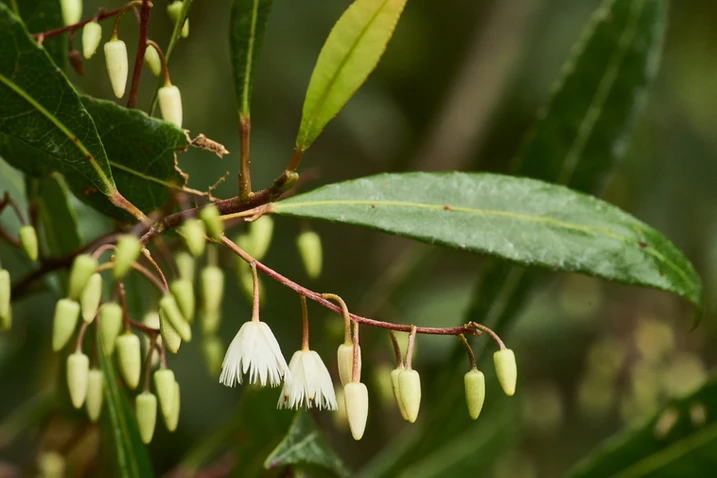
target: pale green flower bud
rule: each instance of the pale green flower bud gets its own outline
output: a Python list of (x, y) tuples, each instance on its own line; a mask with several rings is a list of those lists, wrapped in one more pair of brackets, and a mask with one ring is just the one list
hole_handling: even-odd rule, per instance
[(392, 370), (390, 375), (391, 379), (392, 388), (395, 400), (399, 409), (401, 415), (404, 420), (408, 420), (408, 416), (400, 396), (400, 389), (398, 379), (401, 372), (405, 370), (405, 367), (399, 366)]
[(261, 260), (265, 255), (270, 245), (273, 234), (274, 226), (273, 218), (267, 215), (266, 215), (249, 224), (249, 242), (247, 252), (257, 260)]
[(88, 254), (79, 254), (74, 261), (70, 273), (68, 283), (68, 298), (75, 300), (79, 300), (82, 293), (90, 277), (95, 271), (97, 267), (97, 260)]
[(65, 346), (72, 336), (76, 327), (80, 313), (80, 306), (76, 301), (65, 298), (59, 300), (56, 305), (53, 322), (53, 350), (57, 352)]
[(420, 377), (417, 371), (408, 369), (400, 372), (398, 379), (399, 395), (406, 413), (406, 420), (413, 424), (416, 420), (420, 409), (421, 393)]
[(137, 260), (141, 251), (142, 246), (139, 240), (136, 236), (127, 234), (120, 237), (117, 242), (113, 268), (114, 276), (117, 280), (122, 280), (130, 270), (132, 266)]
[(61, 11), (64, 25), (72, 25), (80, 22), (82, 14), (82, 0), (61, 0)]
[(18, 231), (20, 242), (24, 251), (30, 260), (33, 261), (37, 260), (38, 256), (38, 240), (35, 228), (31, 225), (22, 225)]
[(73, 406), (79, 409), (84, 403), (87, 394), (89, 375), (89, 358), (84, 354), (80, 352), (76, 352), (68, 356), (67, 363), (67, 381), (71, 399)]
[(8, 308), (6, 315), (0, 315), (0, 332), (8, 330), (12, 327), (12, 312), (11, 308)]
[(117, 98), (122, 98), (125, 92), (129, 69), (128, 62), (128, 56), (125, 42), (116, 38), (114, 38), (104, 44), (104, 49), (106, 60), (106, 65), (113, 92)]
[(95, 369), (91, 369), (89, 372), (86, 402), (86, 410), (91, 422), (96, 423), (101, 413), (103, 401), (104, 385), (104, 376), (101, 370)]
[(94, 319), (97, 313), (102, 293), (102, 276), (96, 272), (91, 275), (81, 295), (80, 300), (81, 309), (83, 320), (88, 323), (91, 323)]
[(82, 49), (84, 58), (88, 60), (94, 55), (101, 41), (102, 33), (101, 25), (96, 20), (88, 23), (83, 27), (82, 38)]
[(195, 299), (192, 281), (185, 279), (176, 279), (170, 286), (170, 290), (184, 318), (191, 323), (194, 317), (195, 311)]
[(150, 443), (152, 439), (156, 425), (157, 411), (157, 399), (154, 394), (147, 392), (143, 392), (136, 397), (136, 416), (139, 430), (142, 441), (146, 444)]
[[(167, 6), (167, 11), (170, 18), (175, 25), (180, 19), (181, 13), (183, 7), (183, 1), (175, 1)], [(187, 19), (184, 24), (181, 31), (181, 38), (187, 38), (189, 34), (189, 24)]]
[(209, 204), (201, 209), (198, 215), (199, 218), (205, 223), (206, 229), (211, 237), (216, 240), (220, 240), (224, 230), (224, 224), (221, 218), (221, 214), (215, 205)]
[(364, 433), (368, 417), (369, 401), (367, 388), (364, 383), (356, 382), (351, 382), (344, 385), (344, 393), (345, 407), (352, 436), (356, 440), (360, 440)]
[(182, 103), (180, 91), (177, 86), (174, 85), (162, 86), (158, 91), (158, 100), (162, 117), (166, 121), (173, 123), (179, 128), (181, 128), (183, 119)]
[(182, 340), (180, 336), (177, 331), (173, 328), (170, 322), (161, 315), (160, 316), (160, 331), (163, 342), (167, 350), (172, 353), (177, 353), (181, 345)]
[(184, 251), (179, 251), (174, 255), (180, 279), (189, 280), (193, 285), (195, 277), (195, 271), (196, 261), (192, 255)]
[(145, 55), (144, 60), (147, 65), (154, 76), (157, 77), (162, 73), (162, 69), (161, 60), (157, 51), (153, 45), (148, 44), (145, 51)]
[[(353, 344), (349, 343), (343, 343), (338, 347), (337, 354), (337, 361), (340, 380), (343, 386), (353, 381), (352, 379), (353, 367)], [(359, 344), (358, 351), (358, 376), (357, 381), (360, 381), (362, 361), (361, 360), (361, 348)]]
[(223, 344), (220, 338), (214, 335), (211, 335), (204, 338), (202, 342), (202, 353), (207, 371), (210, 376), (218, 378), (220, 374), (225, 351)]
[(128, 388), (135, 389), (138, 385), (141, 373), (141, 352), (140, 341), (138, 337), (131, 333), (127, 332), (116, 338), (117, 355), (120, 372)]
[(40, 454), (37, 459), (38, 473), (39, 478), (65, 478), (65, 471), (66, 463), (64, 457), (59, 453), (55, 451), (47, 451)]
[(116, 303), (109, 302), (102, 305), (99, 311), (99, 330), (104, 352), (108, 356), (112, 354), (114, 350), (117, 338), (121, 331), (123, 314), (122, 308)]
[(203, 301), (202, 306), (202, 312), (206, 314), (220, 313), (224, 290), (224, 273), (218, 266), (207, 266), (200, 272), (200, 281)]
[(483, 373), (475, 369), (474, 369), (465, 374), (464, 379), (467, 406), (470, 417), (475, 420), (479, 416), (483, 406), (485, 397), (485, 379)]
[(161, 298), (159, 303), (160, 311), (160, 324), (162, 319), (167, 320), (184, 341), (190, 341), (192, 336), (191, 328), (189, 323), (182, 314), (176, 301), (170, 293)]
[(174, 384), (174, 404), (172, 410), (172, 414), (169, 418), (165, 423), (168, 431), (173, 432), (176, 430), (180, 413), (180, 390), (179, 383), (175, 381)]
[(206, 232), (204, 223), (196, 218), (192, 218), (185, 221), (181, 228), (181, 231), (187, 247), (189, 251), (194, 257), (198, 257), (202, 255), (204, 251), (206, 242), (205, 235)]
[(320, 236), (315, 231), (305, 231), (300, 233), (297, 239), (297, 248), (306, 272), (310, 279), (314, 279), (318, 278), (322, 269), (322, 248)]
[(166, 424), (170, 423), (174, 411), (175, 403), (175, 396), (176, 392), (175, 387), (175, 376), (172, 370), (164, 368), (166, 369), (160, 369), (154, 372), (153, 377), (156, 393), (163, 418)]
[(501, 386), (506, 395), (513, 396), (515, 392), (517, 381), (517, 367), (514, 352), (510, 349), (502, 349), (494, 353), (494, 363), (498, 379)]
[[(11, 307), (11, 280), (9, 271), (0, 268), (0, 322), (7, 319), (9, 322)], [(2, 330), (1, 325), (0, 330)]]
[(202, 312), (200, 316), (200, 322), (202, 329), (203, 334), (208, 335), (212, 335), (216, 333), (221, 323), (221, 313), (217, 311), (213, 313)]

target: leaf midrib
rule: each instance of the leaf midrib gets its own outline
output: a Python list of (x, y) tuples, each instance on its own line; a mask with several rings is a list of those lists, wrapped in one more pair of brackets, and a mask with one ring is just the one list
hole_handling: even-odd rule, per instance
[[(590, 232), (630, 244), (634, 242), (632, 238), (594, 226), (581, 225), (543, 216), (535, 216), (505, 211), (472, 208), (442, 204), (415, 203), (400, 201), (374, 200), (318, 200), (286, 203), (281, 202), (273, 204), (272, 210), (278, 213), (292, 209), (313, 207), (342, 205), (347, 206), (377, 206), (403, 208), (414, 208), (450, 212), (457, 212), (469, 214), (498, 217), (536, 223), (550, 224), (556, 227), (575, 231)], [(641, 249), (669, 267), (680, 276), (686, 283), (690, 283), (690, 279), (682, 269), (654, 248), (649, 245)]]
[[(336, 82), (344, 67), (353, 56), (355, 54), (357, 46), (380, 13), (382, 12), (384, 8), (391, 0), (384, 0), (383, 2), (363, 28), (348, 50), (348, 52), (344, 57), (329, 81), (320, 98), (316, 105), (311, 112), (307, 120), (305, 129), (300, 141), (297, 140), (297, 146), (302, 145), (308, 136), (314, 121), (323, 107), (333, 86)], [(349, 7), (353, 8), (353, 4)]]
[(0, 81), (22, 98), (54, 124), (80, 151), (93, 167), (107, 191), (105, 194), (111, 194), (116, 188), (113, 182), (105, 174), (99, 166), (93, 156), (84, 144), (58, 119), (43, 106), (32, 98), (30, 95), (12, 81), (2, 74), (0, 74)]
[(250, 115), (249, 96), (249, 92), (253, 67), (253, 57), (255, 44), (256, 26), (258, 15), (258, 9), (260, 0), (253, 0), (252, 15), (247, 48), (247, 55), (245, 67), (244, 86), (242, 96), (242, 110), (241, 115), (248, 119)]

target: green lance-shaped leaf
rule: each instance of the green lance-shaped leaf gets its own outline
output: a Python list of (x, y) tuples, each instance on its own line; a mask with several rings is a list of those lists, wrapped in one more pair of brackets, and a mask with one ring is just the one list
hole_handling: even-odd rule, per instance
[(152, 467), (146, 447), (141, 439), (135, 418), (126, 396), (119, 388), (117, 375), (113, 363), (102, 350), (101, 341), (97, 333), (98, 360), (100, 368), (104, 374), (106, 413), (102, 413), (102, 425), (103, 439), (107, 443), (111, 444), (114, 451), (116, 475), (125, 478), (142, 478), (154, 476)]
[(449, 173), (424, 173), (384, 174), (331, 185), (273, 204), (272, 211), (280, 214), (328, 220), (372, 228), (421, 241), (494, 256), (526, 265), (583, 273), (614, 281), (663, 289), (684, 297), (696, 305), (701, 301), (701, 282), (689, 261), (660, 233), (621, 210), (592, 197), (558, 186), (531, 179), (490, 174), (453, 172)]
[(256, 69), (269, 15), (273, 4), (273, 0), (234, 0), (232, 4), (230, 26), (230, 41), (231, 61), (236, 99), (240, 118), (248, 118), (250, 114), (250, 102)]
[(311, 77), (303, 107), (302, 118), (296, 141), (296, 150), (305, 151), (318, 136), (329, 121), (337, 114), (363, 83), (376, 66), (388, 43), (407, 0), (356, 0), (349, 7), (334, 26), (321, 51)]
[(349, 472), (342, 460), (336, 453), (316, 425), (314, 421), (306, 411), (300, 410), (296, 415), (286, 436), (264, 461), (264, 468), (269, 469), (288, 466), (316, 468), (328, 470), (338, 476), (350, 476)]
[(116, 195), (117, 191), (107, 157), (92, 119), (83, 107), (77, 94), (67, 79), (53, 63), (46, 51), (30, 38), (22, 23), (5, 5), (0, 3), (0, 152), (6, 161), (29, 175), (36, 176), (55, 171), (72, 174), (82, 177), (106, 196)]
[[(186, 133), (171, 123), (150, 117), (138, 110), (125, 108), (112, 102), (83, 96), (81, 100), (96, 123), (98, 132), (107, 152), (117, 185), (127, 199), (141, 210), (147, 212), (163, 207), (171, 197), (172, 191), (181, 191), (186, 183), (186, 177), (178, 168), (176, 162), (176, 151), (185, 149), (189, 144)], [(120, 210), (112, 207), (95, 190), (80, 183), (73, 183), (73, 188), (78, 196), (103, 213), (121, 218), (124, 213)]]
[(717, 446), (717, 378), (714, 374), (711, 380), (698, 390), (693, 393), (673, 401), (639, 426), (626, 429), (608, 440), (566, 474), (566, 477), (575, 478), (607, 477), (620, 478), (705, 477), (710, 476), (717, 465), (717, 458), (714, 451)]

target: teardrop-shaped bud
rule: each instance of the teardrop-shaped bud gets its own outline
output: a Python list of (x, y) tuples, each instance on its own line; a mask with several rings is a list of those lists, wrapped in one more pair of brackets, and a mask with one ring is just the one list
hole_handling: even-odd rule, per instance
[(400, 397), (400, 390), (398, 380), (400, 373), (405, 370), (405, 367), (399, 366), (392, 370), (390, 375), (391, 379), (392, 388), (395, 400), (397, 404), (399, 411), (401, 415), (404, 420), (408, 420), (408, 416), (402, 401)]
[(202, 312), (200, 316), (200, 322), (203, 335), (211, 335), (215, 334), (218, 330), (221, 323), (221, 313), (217, 311), (213, 313)]
[(224, 273), (218, 266), (207, 266), (200, 272), (200, 280), (202, 295), (202, 312), (208, 314), (221, 312), (221, 307), (224, 289)]
[(55, 308), (53, 323), (53, 350), (57, 352), (65, 346), (72, 336), (76, 327), (80, 313), (80, 304), (67, 298), (63, 298), (58, 301)]
[(104, 44), (104, 48), (107, 70), (113, 92), (117, 98), (122, 98), (125, 92), (129, 69), (128, 62), (128, 56), (125, 42), (116, 38), (114, 38)]
[(170, 290), (184, 318), (191, 323), (194, 317), (195, 311), (195, 299), (192, 281), (185, 279), (176, 279), (170, 286)]
[(35, 228), (31, 225), (22, 225), (18, 231), (20, 242), (24, 251), (30, 260), (33, 261), (37, 260), (38, 256), (38, 241)]
[(202, 255), (204, 251), (206, 242), (205, 235), (206, 232), (204, 223), (198, 219), (192, 218), (185, 221), (181, 228), (181, 232), (184, 238), (187, 247), (189, 251), (194, 257), (198, 257)]
[(10, 316), (11, 300), (11, 280), (9, 271), (5, 269), (0, 269), (0, 322), (1, 320)]
[(82, 14), (82, 0), (61, 0), (61, 10), (63, 21), (66, 26), (75, 24), (80, 22)]
[(169, 294), (163, 296), (159, 303), (160, 311), (160, 321), (163, 319), (168, 321), (184, 341), (190, 341), (192, 336), (191, 328), (188, 322), (182, 314), (173, 295)]
[(101, 41), (102, 33), (101, 25), (96, 21), (92, 21), (83, 26), (82, 39), (82, 49), (84, 58), (88, 60), (94, 55)]
[(97, 313), (102, 293), (102, 276), (96, 272), (91, 275), (89, 280), (83, 291), (80, 299), (81, 311), (83, 319), (86, 323), (91, 323), (94, 319)]
[(152, 439), (156, 425), (157, 411), (157, 399), (154, 394), (148, 392), (144, 392), (136, 396), (135, 408), (136, 416), (139, 430), (142, 441), (146, 444), (150, 443)]
[(68, 281), (68, 298), (75, 300), (79, 300), (82, 293), (90, 277), (95, 271), (97, 267), (97, 260), (88, 254), (79, 254), (73, 262)]
[(117, 241), (113, 267), (114, 277), (118, 280), (122, 280), (132, 267), (132, 266), (137, 260), (141, 251), (141, 244), (138, 238), (133, 235), (128, 234), (126, 235), (122, 235)]
[(483, 373), (475, 369), (474, 369), (465, 374), (464, 379), (467, 406), (470, 417), (475, 420), (479, 416), (483, 406), (485, 398), (485, 379)]
[(314, 279), (318, 278), (322, 269), (322, 246), (320, 237), (315, 231), (302, 231), (297, 238), (297, 249), (306, 272), (309, 278)]
[(89, 370), (86, 403), (86, 409), (88, 416), (93, 423), (97, 421), (101, 413), (103, 401), (104, 385), (104, 376), (101, 370), (95, 369)]
[(169, 423), (173, 414), (175, 405), (174, 401), (175, 397), (175, 376), (172, 370), (164, 368), (154, 372), (153, 377), (156, 394), (159, 401), (160, 408), (165, 424)]
[(413, 424), (416, 420), (420, 409), (421, 393), (420, 376), (416, 370), (409, 370), (407, 369), (400, 372), (398, 379), (399, 395), (406, 413), (406, 420)]
[(144, 60), (147, 65), (154, 76), (157, 77), (162, 73), (162, 67), (161, 60), (157, 51), (151, 43), (146, 46)]
[(141, 350), (139, 338), (133, 334), (128, 332), (121, 335), (116, 339), (117, 355), (120, 372), (127, 386), (131, 389), (135, 389), (138, 385), (141, 373)]
[(37, 459), (38, 475), (39, 478), (64, 478), (65, 476), (66, 462), (64, 457), (59, 453), (55, 451), (46, 451), (40, 453)]
[(351, 382), (344, 385), (344, 397), (350, 430), (352, 435), (355, 440), (360, 440), (364, 433), (368, 417), (369, 401), (367, 388), (364, 383), (356, 382)]
[(270, 245), (273, 236), (274, 224), (273, 218), (267, 215), (266, 215), (249, 224), (249, 241), (250, 247), (245, 250), (257, 260), (261, 260), (265, 255)]
[(76, 352), (68, 356), (67, 363), (67, 381), (71, 399), (73, 406), (79, 409), (84, 403), (87, 394), (89, 375), (89, 358), (84, 354), (80, 352)]
[(172, 353), (177, 353), (181, 345), (182, 341), (181, 337), (168, 320), (162, 315), (160, 315), (160, 331), (163, 342), (167, 350)]
[(510, 349), (502, 349), (494, 353), (494, 364), (496, 369), (496, 373), (500, 384), (505, 394), (509, 396), (513, 396), (515, 392), (517, 381), (517, 367), (514, 352)]
[(196, 261), (194, 257), (190, 254), (184, 251), (178, 251), (174, 256), (177, 267), (179, 274), (180, 279), (189, 280), (192, 284), (194, 283), (196, 267)]
[(216, 240), (220, 240), (224, 230), (224, 224), (221, 218), (221, 214), (215, 205), (210, 204), (202, 208), (199, 214), (199, 218), (205, 223), (207, 232), (209, 233), (209, 236)]
[[(175, 1), (167, 6), (167, 11), (170, 18), (175, 25), (180, 19), (181, 13), (183, 7), (183, 1)], [(188, 18), (184, 24), (180, 33), (182, 38), (187, 38), (189, 34), (189, 29)]]
[[(353, 369), (353, 344), (349, 343), (343, 343), (338, 347), (337, 354), (337, 361), (340, 380), (343, 386), (353, 381), (352, 379)], [(358, 351), (358, 374), (357, 381), (360, 381), (362, 361), (361, 358), (361, 348), (359, 344)]]
[(183, 119), (182, 103), (180, 91), (176, 85), (169, 85), (161, 87), (158, 91), (158, 99), (161, 113), (164, 120), (175, 124), (179, 128), (181, 128)]
[(117, 338), (121, 331), (122, 325), (122, 320), (123, 312), (121, 306), (113, 302), (103, 303), (99, 310), (99, 327), (100, 335), (104, 352), (108, 356), (112, 354), (114, 350)]
[(180, 412), (181, 407), (180, 398), (180, 390), (179, 383), (175, 381), (174, 386), (174, 401), (173, 412), (169, 419), (166, 423), (167, 430), (170, 432), (174, 432), (177, 428)]
[(225, 350), (222, 342), (220, 338), (214, 335), (203, 337), (202, 344), (202, 354), (208, 374), (212, 377), (218, 378), (220, 376)]

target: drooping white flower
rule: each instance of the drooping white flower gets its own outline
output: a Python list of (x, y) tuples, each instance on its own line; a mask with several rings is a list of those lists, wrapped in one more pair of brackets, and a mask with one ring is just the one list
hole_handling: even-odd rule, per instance
[(277, 407), (280, 409), (285, 408), (300, 408), (300, 407), (337, 410), (337, 403), (332, 380), (326, 367), (318, 353), (311, 350), (301, 350), (294, 353), (289, 365), (292, 379), (290, 382), (285, 382)]
[(219, 381), (226, 386), (233, 386), (237, 383), (242, 384), (242, 374), (249, 374), (249, 383), (258, 383), (263, 387), (268, 383), (273, 387), (280, 385), (283, 377), (286, 383), (290, 381), (290, 372), (279, 345), (267, 323), (255, 320), (244, 323), (227, 349), (222, 366), (222, 370)]

